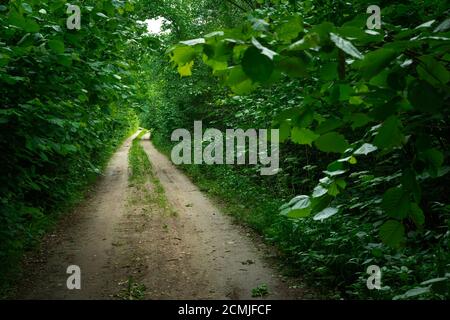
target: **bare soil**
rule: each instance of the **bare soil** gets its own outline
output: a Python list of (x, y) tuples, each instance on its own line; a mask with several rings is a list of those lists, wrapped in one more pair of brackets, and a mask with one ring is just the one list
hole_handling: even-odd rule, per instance
[[(263, 298), (274, 299), (300, 299), (310, 295), (301, 286), (301, 280), (282, 277), (274, 262), (273, 251), (244, 227), (237, 225), (210, 200), (181, 172), (163, 155), (154, 148), (147, 135), (141, 142), (151, 162), (155, 174), (165, 191), (166, 205), (157, 200), (155, 185), (149, 182), (142, 188), (129, 183), (128, 154), (134, 135), (125, 142), (112, 158), (104, 174), (100, 179), (88, 199), (62, 221), (54, 232), (46, 236), (39, 250), (25, 260), (24, 276), (18, 286), (17, 298), (22, 299), (252, 299), (252, 289), (265, 284), (269, 292)], [(66, 270), (69, 265), (78, 265), (81, 270), (81, 290), (68, 290), (66, 284), (67, 276)]]

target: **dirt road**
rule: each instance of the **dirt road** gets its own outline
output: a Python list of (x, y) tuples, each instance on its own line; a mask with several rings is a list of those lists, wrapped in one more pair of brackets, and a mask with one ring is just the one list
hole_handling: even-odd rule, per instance
[[(268, 250), (260, 241), (252, 240), (245, 228), (233, 224), (231, 219), (225, 215), (182, 173), (163, 155), (156, 150), (146, 136), (141, 143), (151, 162), (154, 172), (165, 192), (164, 206), (156, 194), (157, 185), (147, 183), (144, 191), (128, 183), (128, 152), (135, 135), (124, 143), (111, 160), (104, 175), (97, 184), (89, 198), (62, 221), (55, 232), (46, 237), (39, 252), (27, 260), (24, 277), (19, 286), (17, 298), (26, 299), (246, 299), (252, 298), (252, 289), (266, 285), (269, 293), (264, 298), (279, 299), (297, 299), (303, 297), (303, 290), (290, 288), (293, 280), (284, 280), (266, 258)], [(67, 277), (66, 270), (69, 265), (78, 265), (81, 270), (81, 290), (68, 290), (66, 284)]]

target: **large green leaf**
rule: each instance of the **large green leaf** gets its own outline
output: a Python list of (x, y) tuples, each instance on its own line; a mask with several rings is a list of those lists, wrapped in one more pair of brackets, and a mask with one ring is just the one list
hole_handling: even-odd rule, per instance
[(63, 42), (59, 40), (50, 40), (48, 44), (50, 48), (54, 53), (59, 54), (63, 54), (65, 50), (65, 47)]
[(301, 144), (306, 144), (311, 146), (312, 142), (316, 140), (319, 136), (319, 135), (308, 129), (304, 128), (293, 127), (291, 134), (291, 140), (296, 143)]
[(244, 54), (242, 61), (242, 68), (246, 75), (255, 82), (266, 82), (271, 76), (274, 68), (274, 64), (272, 60), (266, 55), (261, 53), (261, 51), (255, 47), (252, 46), (247, 49)]
[(443, 85), (447, 84), (450, 80), (450, 73), (447, 69), (443, 64), (438, 62), (433, 56), (424, 56), (420, 58), (420, 62), (417, 68), (417, 71), (421, 78), (431, 84), (436, 86)]
[(417, 80), (412, 82), (408, 88), (408, 99), (413, 107), (420, 111), (430, 113), (434, 113), (440, 110), (443, 104), (443, 96), (431, 85), (427, 82), (421, 80)]
[(386, 68), (398, 55), (395, 50), (382, 48), (366, 54), (364, 58), (359, 64), (360, 69), (364, 78), (366, 79), (370, 79), (378, 74)]
[(401, 127), (401, 123), (399, 119), (395, 116), (391, 116), (384, 122), (378, 131), (378, 133), (374, 140), (374, 145), (381, 149), (391, 149), (395, 147), (401, 146), (404, 142), (405, 138)]
[(313, 218), (313, 220), (317, 220), (322, 221), (334, 215), (339, 212), (339, 209), (331, 207), (328, 207), (316, 214)]
[(296, 15), (292, 15), (292, 16), (287, 17), (287, 19), (283, 20), (281, 24), (280, 25), (276, 27), (275, 31), (279, 39), (284, 40), (282, 41), (288, 42), (296, 38), (303, 29), (303, 27), (302, 22), (300, 17)]
[(354, 155), (366, 155), (375, 151), (378, 149), (377, 147), (373, 145), (368, 143), (364, 143), (363, 145), (354, 152)]
[(410, 205), (409, 195), (405, 192), (403, 188), (395, 187), (387, 190), (383, 196), (382, 207), (387, 215), (391, 217), (401, 219), (406, 218), (410, 210), (411, 203)]
[(308, 74), (307, 72), (307, 68), (305, 63), (302, 58), (296, 57), (286, 57), (277, 62), (276, 67), (291, 77), (304, 77)]
[(312, 209), (311, 206), (311, 202), (310, 197), (305, 195), (300, 195), (302, 196), (298, 196), (291, 200), (289, 204), (293, 206), (287, 212), (287, 216), (291, 218), (303, 218), (309, 216)]
[(412, 203), (411, 206), (410, 214), (409, 215), (411, 219), (416, 225), (417, 227), (421, 227), (424, 224), (425, 220), (425, 216), (422, 209), (416, 203)]
[(229, 72), (228, 76), (226, 80), (226, 84), (231, 88), (233, 92), (240, 95), (248, 93), (252, 91), (255, 87), (252, 82), (252, 81), (244, 72), (240, 66), (234, 66), (236, 67), (228, 68)]
[(195, 57), (198, 52), (197, 50), (190, 46), (176, 46), (171, 52), (171, 61), (172, 61), (178, 65), (182, 66), (186, 64), (191, 62)]
[(355, 58), (359, 59), (363, 59), (363, 56), (355, 46), (349, 41), (333, 33), (330, 33), (330, 37), (331, 41), (335, 43), (335, 45), (346, 53)]
[(379, 231), (380, 237), (383, 243), (389, 246), (394, 248), (398, 248), (402, 243), (404, 241), (405, 231), (403, 224), (395, 220), (388, 220), (381, 226)]
[(343, 153), (348, 147), (349, 145), (347, 141), (344, 136), (335, 132), (331, 132), (321, 136), (317, 139), (316, 139), (314, 143), (317, 148), (322, 151), (325, 152)]

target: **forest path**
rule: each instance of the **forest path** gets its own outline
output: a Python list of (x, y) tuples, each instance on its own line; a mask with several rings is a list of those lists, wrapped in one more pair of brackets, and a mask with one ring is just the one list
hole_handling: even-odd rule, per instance
[[(135, 135), (125, 142), (112, 158), (104, 174), (87, 200), (61, 222), (56, 231), (45, 238), (39, 253), (26, 260), (24, 278), (19, 286), (17, 297), (24, 299), (233, 299), (252, 299), (252, 289), (265, 284), (269, 291), (265, 297), (271, 299), (296, 299), (304, 297), (303, 290), (291, 285), (293, 280), (284, 279), (269, 260), (270, 250), (257, 238), (251, 239), (250, 234), (246, 229), (233, 223), (231, 218), (225, 215), (182, 173), (163, 155), (154, 148), (147, 134), (141, 143), (152, 164), (154, 174), (165, 191), (164, 199), (157, 193), (158, 185), (149, 182), (141, 190), (129, 182), (128, 153)], [(68, 290), (66, 284), (67, 277), (66, 270), (69, 265), (78, 265), (81, 270), (81, 290)]]

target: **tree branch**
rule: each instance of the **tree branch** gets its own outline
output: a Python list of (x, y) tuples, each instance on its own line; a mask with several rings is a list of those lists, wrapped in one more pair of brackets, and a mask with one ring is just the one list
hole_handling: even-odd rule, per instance
[(241, 10), (245, 12), (249, 11), (247, 10), (238, 4), (231, 0), (226, 0), (226, 1), (235, 6)]

